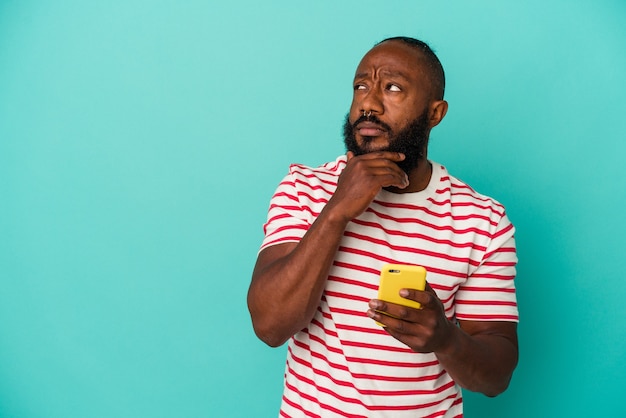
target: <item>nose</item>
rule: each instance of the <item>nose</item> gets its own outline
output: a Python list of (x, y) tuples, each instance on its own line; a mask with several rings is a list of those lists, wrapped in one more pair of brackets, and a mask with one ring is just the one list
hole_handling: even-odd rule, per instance
[(370, 113), (379, 115), (384, 112), (384, 107), (381, 94), (380, 86), (376, 85), (364, 92), (360, 100), (359, 107), (359, 112), (364, 114)]

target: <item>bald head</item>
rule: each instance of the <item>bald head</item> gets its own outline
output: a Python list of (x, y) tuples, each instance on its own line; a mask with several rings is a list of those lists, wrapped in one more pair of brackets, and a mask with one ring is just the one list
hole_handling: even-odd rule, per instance
[(429, 46), (429, 45), (424, 42), (414, 38), (398, 36), (385, 39), (376, 44), (376, 46), (386, 42), (398, 42), (409, 46), (419, 52), (419, 59), (416, 63), (416, 65), (421, 65), (430, 81), (432, 88), (433, 99), (438, 100), (443, 100), (445, 88), (445, 75), (443, 67), (437, 56)]

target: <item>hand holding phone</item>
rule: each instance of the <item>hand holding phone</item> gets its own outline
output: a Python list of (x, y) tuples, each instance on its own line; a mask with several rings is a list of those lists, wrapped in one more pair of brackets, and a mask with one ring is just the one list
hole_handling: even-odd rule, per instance
[[(426, 269), (420, 266), (397, 264), (387, 264), (382, 267), (380, 277), (380, 282), (378, 294), (378, 299), (388, 302), (417, 309), (421, 308), (420, 303), (412, 300), (401, 297), (398, 292), (402, 289), (408, 289), (425, 290), (426, 284)], [(384, 326), (384, 325), (377, 322), (378, 325)]]

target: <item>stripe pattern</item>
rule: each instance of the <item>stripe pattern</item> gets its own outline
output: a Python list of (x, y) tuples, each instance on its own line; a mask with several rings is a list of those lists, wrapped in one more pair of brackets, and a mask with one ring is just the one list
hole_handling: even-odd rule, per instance
[[(285, 373), (285, 385), (280, 415), (284, 417), (462, 417), (462, 398), (460, 389), (440, 365), (433, 353), (415, 353), (385, 332), (366, 316), (369, 300), (376, 297), (381, 267), (387, 262), (421, 265), (427, 269), (427, 280), (444, 304), (449, 320), (500, 321), (519, 321), (514, 282), (517, 261), (513, 227), (500, 203), (477, 192), (449, 174), (443, 166), (433, 162), (432, 180), (426, 189), (418, 193), (396, 194), (382, 190), (364, 213), (349, 223), (337, 252), (318, 311), (309, 326), (290, 338)], [(344, 155), (334, 161), (316, 168), (293, 164), (271, 200), (262, 249), (275, 244), (299, 241), (317, 217), (336, 189), (338, 177), (347, 163)]]

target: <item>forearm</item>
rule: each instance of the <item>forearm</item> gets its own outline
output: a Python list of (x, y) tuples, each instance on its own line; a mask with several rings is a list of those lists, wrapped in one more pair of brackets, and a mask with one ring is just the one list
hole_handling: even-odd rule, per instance
[(503, 332), (491, 332), (487, 334), (476, 333), (471, 335), (460, 328), (450, 323), (450, 329), (451, 333), (447, 344), (442, 349), (434, 352), (444, 368), (457, 383), (462, 387), (469, 390), (483, 393), (488, 396), (495, 396), (501, 393), (507, 388), (518, 359), (518, 351), (515, 331), (516, 323), (502, 323)]
[(256, 334), (265, 342), (272, 346), (279, 346), (295, 333), (307, 326), (314, 315), (320, 302), (330, 268), (348, 222), (365, 211), (382, 187), (406, 188), (409, 184), (408, 176), (395, 163), (404, 159), (404, 155), (394, 152), (379, 151), (355, 157), (351, 152), (347, 152), (347, 162), (337, 181), (337, 187), (326, 205), (304, 236), (297, 244), (283, 244), (267, 248), (259, 254), (248, 295), (248, 304)]
[[(330, 268), (347, 222), (344, 218), (335, 217), (331, 207), (323, 210), (302, 239), (294, 247), (286, 246), (286, 252), (270, 262), (262, 258), (267, 254), (261, 254), (257, 262), (248, 295), (248, 304), (256, 335), (270, 346), (279, 346), (295, 333), (306, 326), (314, 315), (320, 301)], [(271, 247), (263, 252), (273, 249)]]

